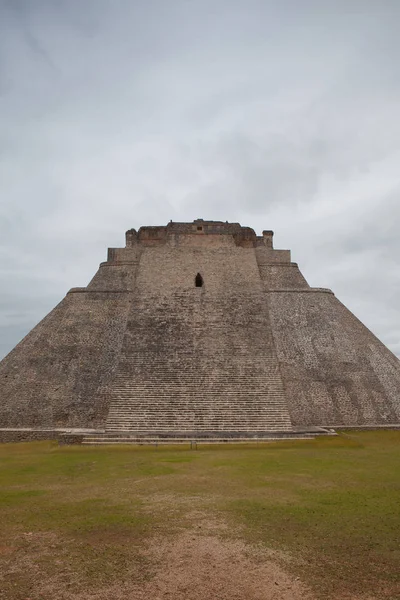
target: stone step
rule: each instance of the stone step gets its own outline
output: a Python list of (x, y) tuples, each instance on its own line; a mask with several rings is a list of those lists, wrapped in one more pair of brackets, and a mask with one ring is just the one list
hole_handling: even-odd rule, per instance
[(277, 382), (261, 382), (257, 385), (253, 382), (247, 385), (242, 382), (237, 387), (232, 385), (232, 380), (224, 384), (219, 385), (215, 384), (208, 387), (201, 385), (192, 386), (188, 385), (184, 382), (174, 385), (168, 385), (165, 381), (158, 386), (154, 384), (152, 385), (133, 385), (122, 387), (114, 385), (113, 388), (115, 392), (128, 393), (134, 391), (156, 392), (158, 394), (164, 392), (169, 394), (181, 392), (184, 384), (185, 393), (191, 393), (189, 392), (213, 395), (220, 393), (232, 395), (243, 394), (249, 394), (250, 391), (259, 392), (261, 388), (271, 392), (275, 389), (281, 393), (281, 384)]
[(267, 443), (286, 441), (307, 440), (311, 440), (315, 438), (312, 434), (307, 434), (288, 437), (283, 436), (265, 437), (256, 438), (252, 437), (244, 438), (210, 438), (206, 439), (202, 438), (196, 438), (192, 439), (184, 438), (171, 438), (167, 439), (151, 438), (117, 438), (95, 439), (90, 439), (84, 438), (82, 442), (83, 445), (165, 445), (197, 444), (218, 444)]
[(164, 413), (176, 414), (179, 410), (183, 410), (186, 413), (199, 415), (203, 413), (212, 414), (217, 414), (222, 413), (226, 414), (226, 410), (229, 410), (229, 414), (235, 414), (240, 415), (244, 414), (263, 415), (267, 410), (269, 415), (275, 413), (280, 415), (281, 407), (278, 406), (274, 407), (269, 406), (264, 408), (255, 408), (246, 410), (246, 407), (237, 407), (233, 408), (229, 405), (217, 407), (214, 406), (206, 407), (202, 410), (196, 407), (195, 410), (189, 406), (172, 406), (174, 407), (158, 405), (158, 406), (154, 408), (136, 402), (133, 406), (117, 408), (119, 406), (114, 406), (110, 412), (111, 415), (115, 412), (120, 412), (124, 414), (129, 413), (134, 408), (139, 408), (148, 414), (159, 414), (161, 407)]
[(115, 407), (108, 416), (129, 415), (135, 410), (141, 410), (143, 415), (156, 416), (162, 413), (166, 415), (174, 415), (185, 414), (185, 416), (199, 417), (208, 415), (212, 417), (217, 416), (226, 416), (228, 419), (230, 416), (244, 418), (248, 415), (254, 417), (258, 416), (263, 417), (270, 415), (278, 416), (282, 414), (282, 411), (278, 409), (268, 411), (268, 409), (252, 410), (245, 411), (245, 408), (232, 410), (231, 407), (222, 407), (217, 410), (216, 409), (204, 410), (192, 409), (189, 407), (179, 407), (175, 410), (164, 407), (158, 407), (158, 410), (146, 410), (147, 407), (142, 405), (136, 405), (127, 409), (121, 409), (120, 413)]
[(124, 424), (127, 426), (136, 426), (143, 422), (147, 425), (161, 423), (165, 424), (165, 426), (177, 425), (184, 422), (198, 427), (200, 426), (204, 427), (211, 423), (214, 425), (219, 424), (219, 428), (225, 429), (230, 423), (235, 425), (234, 429), (238, 427), (242, 428), (251, 426), (259, 429), (268, 425), (272, 425), (276, 426), (288, 424), (287, 420), (282, 418), (278, 419), (232, 419), (223, 419), (214, 418), (200, 419), (166, 418), (163, 414), (162, 417), (157, 419), (145, 418), (131, 418), (115, 419), (108, 421), (107, 427), (116, 426), (121, 426)]
[[(161, 411), (159, 412), (151, 413), (141, 412), (140, 418), (144, 418), (146, 417), (150, 419), (165, 418), (169, 417), (175, 419), (183, 418), (193, 420), (208, 420), (223, 419), (224, 421), (235, 420), (249, 420), (254, 421), (255, 419), (264, 420), (278, 419), (286, 420), (286, 417), (280, 413), (262, 413), (264, 414), (250, 412), (246, 413), (242, 412), (221, 412), (195, 413), (189, 411), (186, 413)], [(111, 413), (110, 420), (113, 420), (123, 418), (128, 418), (132, 419), (139, 418), (134, 411), (120, 414)]]
[[(254, 420), (265, 421), (274, 420), (278, 419), (284, 421), (288, 420), (284, 416), (278, 415), (266, 415), (250, 414), (246, 415), (244, 414), (234, 415), (213, 414), (205, 415), (194, 415), (188, 414), (184, 420), (197, 421), (223, 419), (224, 422), (235, 421), (241, 421), (245, 420), (254, 422)], [(153, 415), (149, 414), (141, 414), (140, 417), (143, 421), (147, 418), (152, 420), (156, 420), (162, 417), (163, 421), (170, 418), (173, 420), (181, 420), (185, 417), (183, 415), (164, 413), (163, 411), (162, 415), (159, 413)], [(126, 418), (130, 420), (134, 420), (138, 418), (137, 416), (131, 413), (126, 413), (120, 416), (114, 415), (110, 417), (109, 422), (114, 421), (118, 421), (122, 418)]]
[[(141, 426), (136, 429), (131, 426), (125, 428), (121, 427), (107, 427), (107, 432), (112, 432), (116, 433), (121, 432), (135, 431), (138, 432), (142, 431), (144, 425), (142, 422)], [(175, 427), (163, 427), (159, 424), (154, 424), (154, 431), (160, 431), (167, 434), (175, 431), (181, 424), (179, 424)], [(275, 426), (270, 425), (272, 424), (266, 424), (269, 428), (269, 430), (276, 432), (283, 432), (288, 431), (287, 425), (282, 425), (281, 427)], [(203, 428), (197, 427), (196, 430), (197, 434), (209, 431), (210, 425), (214, 425), (209, 423), (209, 426)], [(221, 429), (221, 433), (224, 433), (224, 431), (229, 431), (230, 428), (236, 424), (228, 424), (225, 430)], [(257, 431), (263, 431), (263, 429), (252, 428), (251, 431), (253, 433), (257, 433)], [(237, 429), (239, 431), (243, 432), (249, 431), (249, 428)], [(152, 428), (149, 427), (149, 430), (152, 431)]]
[(256, 424), (249, 422), (242, 425), (236, 422), (229, 422), (223, 423), (210, 421), (203, 424), (192, 422), (187, 422), (179, 421), (167, 423), (163, 421), (142, 421), (137, 423), (124, 421), (108, 424), (106, 428), (107, 431), (131, 430), (140, 431), (146, 428), (152, 431), (156, 430), (171, 431), (179, 430), (183, 426), (188, 426), (193, 430), (198, 431), (208, 431), (211, 429), (216, 429), (220, 431), (238, 430), (239, 431), (261, 431), (266, 429), (271, 430), (289, 430), (289, 424), (285, 422), (277, 423), (273, 421)]
[(211, 439), (224, 437), (232, 439), (268, 437), (292, 437), (295, 435), (316, 435), (320, 434), (325, 435), (331, 434), (331, 432), (323, 431), (316, 431), (314, 427), (310, 429), (275, 431), (263, 429), (255, 432), (232, 430), (221, 431), (215, 430), (206, 430), (202, 432), (197, 432), (192, 429), (179, 429), (174, 433), (170, 433), (159, 430), (152, 431), (143, 429), (137, 430), (87, 432), (84, 437), (106, 438), (104, 437), (125, 437), (161, 439), (173, 439), (177, 438), (194, 439)]
[[(263, 418), (258, 415), (239, 415), (235, 418), (228, 415), (181, 415), (177, 414), (171, 415), (167, 415), (163, 413), (159, 413), (156, 415), (146, 415), (140, 415), (138, 416), (134, 414), (127, 415), (123, 415), (123, 419), (135, 422), (140, 420), (144, 421), (148, 420), (153, 422), (154, 421), (162, 420), (164, 422), (170, 420), (176, 422), (182, 421), (189, 422), (198, 422), (217, 421), (223, 423), (235, 422), (243, 423), (247, 421), (252, 423), (259, 422), (259, 423), (271, 421), (276, 422), (284, 422), (288, 421), (285, 417), (280, 415), (275, 417), (266, 415)], [(109, 422), (116, 422), (121, 420), (117, 417), (112, 417)]]
[[(222, 407), (232, 406), (233, 409), (236, 406), (257, 407), (261, 410), (275, 407), (280, 408), (286, 405), (281, 398), (266, 398), (262, 405), (251, 403), (257, 399), (246, 396), (241, 399), (236, 396), (229, 401), (221, 399), (217, 397), (212, 399), (212, 401), (206, 400), (195, 396), (184, 399), (164, 398), (160, 398), (157, 396), (120, 398), (114, 396), (114, 406), (139, 406), (143, 407), (148, 406), (161, 407), (183, 408), (191, 406), (193, 398), (199, 401), (198, 402), (199, 409), (203, 408)], [(153, 401), (159, 399), (158, 404), (153, 404)], [(233, 403), (236, 399), (238, 403)]]

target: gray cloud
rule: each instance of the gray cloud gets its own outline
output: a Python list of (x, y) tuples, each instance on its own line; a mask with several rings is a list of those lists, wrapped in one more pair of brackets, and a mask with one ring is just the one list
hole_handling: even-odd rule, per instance
[(400, 5), (396, 0), (377, 2), (361, 0), (331, 2), (287, 0), (282, 2), (232, 0), (218, 2), (191, 0), (132, 2), (126, 0), (0, 1), (0, 356), (5, 353), (74, 286), (87, 284), (109, 247), (123, 244), (123, 232), (130, 227), (201, 217), (237, 221), (255, 228), (276, 230), (276, 247), (289, 247), (311, 285), (331, 287), (340, 299), (395, 352), (400, 355), (399, 261), (400, 185), (399, 51), (398, 24)]

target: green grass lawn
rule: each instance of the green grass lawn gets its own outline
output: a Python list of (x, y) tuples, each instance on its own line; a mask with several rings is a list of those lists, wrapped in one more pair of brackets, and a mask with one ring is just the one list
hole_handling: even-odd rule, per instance
[(197, 451), (184, 447), (58, 447), (55, 443), (45, 442), (0, 445), (0, 502), (1, 516), (0, 569), (4, 576), (0, 589), (0, 598), (24, 600), (51, 597), (40, 591), (39, 581), (51, 580), (57, 574), (58, 587), (64, 583), (76, 595), (86, 586), (99, 587), (117, 578), (151, 579), (155, 567), (141, 550), (153, 536), (170, 536), (201, 526), (205, 519), (227, 524), (217, 535), (245, 540), (256, 547), (264, 546), (278, 551), (285, 568), (304, 580), (319, 598), (359, 597), (372, 598), (400, 598), (400, 431), (376, 431), (345, 434), (335, 438), (256, 445), (199, 446)]

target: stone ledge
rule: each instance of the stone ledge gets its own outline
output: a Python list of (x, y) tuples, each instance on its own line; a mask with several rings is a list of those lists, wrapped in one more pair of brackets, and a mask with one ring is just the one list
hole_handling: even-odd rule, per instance
[(101, 262), (99, 266), (100, 267), (110, 267), (117, 266), (132, 265), (136, 265), (140, 262), (137, 260), (135, 261), (111, 261)]
[(65, 429), (46, 429), (24, 428), (0, 428), (0, 443), (5, 443), (37, 441), (58, 440), (60, 444), (67, 443), (67, 444), (76, 443), (81, 443), (81, 441), (85, 435), (101, 434), (104, 430), (92, 429), (75, 429), (71, 428)]
[[(286, 292), (295, 293), (325, 293), (329, 294), (334, 295), (333, 291), (329, 289), (325, 288), (281, 288), (277, 289), (267, 289), (263, 292), (270, 293), (288, 293)], [(71, 288), (66, 294), (81, 293), (96, 294), (100, 293), (113, 294), (125, 294), (132, 293), (132, 290), (108, 290), (98, 289), (76, 288)]]
[(329, 294), (334, 296), (335, 295), (332, 290), (331, 290), (327, 288), (283, 288), (279, 289), (267, 289), (263, 291), (266, 293), (286, 293), (290, 292), (291, 293), (324, 293)]
[(258, 266), (261, 267), (276, 267), (297, 268), (298, 270), (298, 263), (292, 262), (257, 262)]
[(71, 288), (66, 294), (83, 293), (96, 294), (100, 293), (115, 294), (122, 294), (131, 293), (131, 291), (129, 290), (110, 290), (96, 289), (92, 289), (76, 287), (77, 288)]
[(327, 425), (325, 429), (346, 430), (358, 430), (362, 431), (381, 430), (400, 430), (400, 424), (385, 424), (363, 425), (341, 425), (335, 424), (337, 425)]

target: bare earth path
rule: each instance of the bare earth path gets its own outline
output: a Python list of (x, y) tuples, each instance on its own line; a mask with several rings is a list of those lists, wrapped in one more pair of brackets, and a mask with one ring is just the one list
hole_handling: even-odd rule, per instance
[(271, 559), (259, 552), (253, 551), (241, 541), (222, 540), (215, 536), (207, 535), (198, 536), (188, 532), (170, 541), (160, 540), (150, 551), (160, 567), (153, 580), (145, 583), (138, 589), (131, 592), (131, 598), (140, 600), (150, 598), (157, 600), (201, 600), (205, 598), (223, 600), (304, 600), (312, 598), (299, 580), (289, 575)]
[[(48, 600), (55, 598), (62, 600), (214, 600), (313, 600), (313, 596), (299, 579), (285, 571), (267, 551), (253, 547), (241, 541), (222, 538), (209, 532), (187, 531), (176, 536), (154, 539), (143, 553), (151, 567), (151, 573), (143, 578), (132, 571), (132, 578), (119, 583), (83, 590), (76, 571), (66, 569), (60, 560), (60, 570), (44, 581), (39, 566), (41, 562), (41, 549), (45, 553), (43, 543), (51, 545), (52, 539), (31, 539), (35, 552), (9, 563), (7, 571), (2, 572), (4, 576), (22, 568), (31, 573), (31, 588), (28, 595), (16, 593), (12, 598), (28, 600)], [(5, 597), (0, 590), (0, 598), (11, 600), (10, 590)]]

